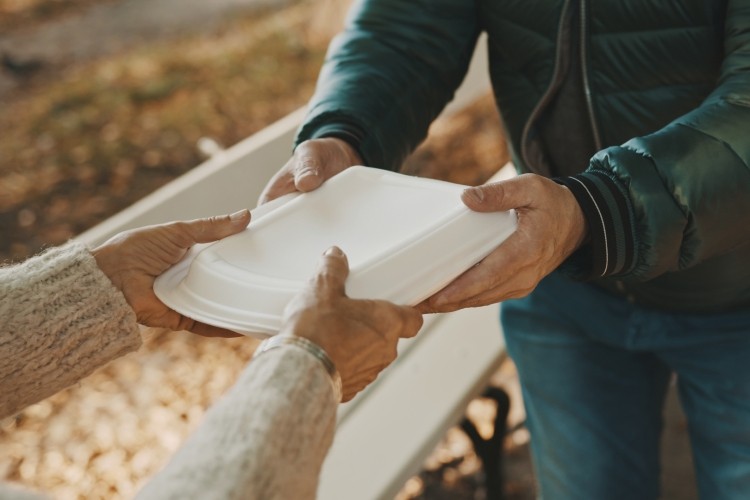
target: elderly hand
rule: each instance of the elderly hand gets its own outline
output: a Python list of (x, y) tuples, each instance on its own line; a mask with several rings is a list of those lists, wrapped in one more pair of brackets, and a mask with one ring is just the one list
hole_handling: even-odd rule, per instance
[(295, 192), (307, 192), (315, 190), (327, 180), (350, 166), (361, 164), (362, 160), (353, 148), (345, 141), (335, 138), (323, 138), (306, 141), (297, 146), (293, 155), (280, 171), (271, 179), (260, 196), (259, 204), (263, 204), (287, 194)]
[(209, 243), (242, 231), (246, 228), (250, 220), (249, 210), (242, 210), (235, 214), (183, 222), (175, 222), (136, 229), (120, 233), (92, 251), (99, 267), (122, 293), (136, 315), (138, 322), (146, 326), (167, 328), (173, 330), (187, 330), (206, 337), (237, 337), (239, 334), (198, 322), (186, 317), (167, 307), (156, 296), (153, 290), (154, 279), (182, 259), (190, 247), (197, 243)]
[(396, 358), (398, 340), (416, 335), (422, 324), (422, 315), (414, 308), (398, 306), (385, 301), (373, 300), (357, 300), (348, 298), (345, 293), (345, 282), (349, 272), (347, 258), (340, 249), (334, 247), (325, 252), (319, 271), (308, 288), (296, 297), (286, 308), (284, 326), (279, 335), (294, 335), (306, 338), (324, 349), (340, 373), (343, 385), (343, 401), (349, 401), (376, 378), (380, 372)]
[(447, 312), (469, 307), (478, 307), (528, 295), (544, 277), (556, 268), (584, 242), (587, 232), (587, 226), (581, 209), (573, 195), (567, 188), (541, 176), (526, 174), (506, 181), (466, 189), (461, 198), (470, 209), (481, 212), (516, 210), (518, 221), (517, 230), (481, 262), (463, 274), (442, 290), (416, 307), (424, 313), (433, 312)]

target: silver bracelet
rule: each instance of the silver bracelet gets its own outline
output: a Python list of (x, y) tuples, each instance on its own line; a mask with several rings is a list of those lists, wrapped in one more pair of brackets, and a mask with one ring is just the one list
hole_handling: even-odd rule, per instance
[(325, 350), (313, 342), (305, 338), (292, 335), (276, 335), (262, 341), (258, 346), (252, 358), (254, 358), (272, 349), (280, 347), (284, 345), (293, 345), (301, 348), (311, 354), (322, 363), (330, 377), (336, 401), (341, 403), (342, 397), (342, 383), (341, 376)]

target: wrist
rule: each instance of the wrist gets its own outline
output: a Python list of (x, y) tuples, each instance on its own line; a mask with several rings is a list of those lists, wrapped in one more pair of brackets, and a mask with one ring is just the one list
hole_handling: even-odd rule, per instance
[(290, 334), (279, 334), (264, 340), (260, 343), (253, 356), (255, 358), (271, 350), (285, 346), (291, 346), (303, 350), (318, 360), (326, 371), (330, 380), (336, 402), (341, 402), (343, 393), (341, 376), (333, 362), (324, 349), (317, 344), (306, 338)]
[(351, 165), (364, 165), (366, 159), (362, 153), (362, 144), (365, 137), (365, 133), (360, 127), (350, 123), (332, 123), (320, 126), (310, 138), (314, 140), (329, 139), (335, 139), (341, 146), (346, 146), (345, 150), (347, 157), (352, 160)]
[(342, 149), (347, 159), (350, 166), (358, 165), (362, 165), (364, 162), (361, 155), (356, 147), (350, 142), (341, 138), (337, 137), (331, 137), (329, 138), (337, 142), (338, 147)]
[(577, 201), (587, 225), (588, 240), (586, 247), (589, 272), (585, 273), (590, 278), (624, 274), (631, 270), (636, 260), (635, 234), (633, 228), (633, 211), (624, 189), (618, 181), (605, 172), (593, 170), (572, 176), (553, 179), (559, 183), (567, 187)]
[(580, 205), (572, 191), (566, 185), (561, 185), (561, 187), (566, 194), (573, 213), (571, 219), (571, 234), (570, 239), (572, 242), (573, 252), (590, 241), (590, 234), (588, 222)]
[(97, 266), (102, 272), (118, 290), (122, 291), (119, 275), (119, 260), (110, 246), (105, 243), (90, 251), (96, 262)]

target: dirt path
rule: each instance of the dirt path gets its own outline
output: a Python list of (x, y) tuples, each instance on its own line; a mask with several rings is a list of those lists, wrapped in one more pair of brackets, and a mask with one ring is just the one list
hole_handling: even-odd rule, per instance
[(0, 74), (0, 96), (22, 85), (34, 71), (55, 70), (87, 60), (108, 55), (141, 43), (190, 34), (197, 34), (214, 30), (229, 17), (266, 8), (280, 8), (299, 1), (297, 0), (118, 0), (113, 2), (95, 5), (79, 13), (7, 34), (0, 34), (0, 52), (17, 64), (20, 70), (15, 71), (5, 66)]

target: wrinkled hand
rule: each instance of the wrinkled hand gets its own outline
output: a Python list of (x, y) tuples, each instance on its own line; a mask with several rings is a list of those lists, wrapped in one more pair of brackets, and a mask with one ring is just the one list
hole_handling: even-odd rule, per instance
[(120, 233), (92, 251), (98, 265), (117, 288), (121, 290), (126, 300), (135, 312), (138, 322), (146, 326), (166, 328), (177, 331), (186, 330), (206, 337), (237, 337), (239, 334), (198, 322), (184, 316), (169, 308), (158, 299), (153, 290), (154, 279), (182, 259), (193, 244), (212, 242), (244, 230), (250, 221), (250, 211), (244, 210), (235, 214), (183, 222), (175, 222), (136, 229)]
[(308, 192), (316, 189), (330, 178), (351, 166), (361, 164), (362, 160), (353, 148), (345, 141), (335, 138), (323, 138), (306, 141), (296, 147), (293, 155), (289, 160), (269, 182), (260, 196), (259, 205), (293, 192)]
[(422, 315), (414, 308), (398, 306), (385, 301), (349, 299), (345, 294), (345, 282), (349, 272), (347, 258), (340, 249), (333, 247), (325, 253), (319, 270), (308, 287), (286, 307), (284, 325), (279, 335), (294, 335), (307, 338), (325, 350), (340, 373), (343, 385), (343, 401), (349, 401), (360, 391), (376, 379), (379, 373), (397, 357), (397, 340), (415, 336), (422, 325)]
[(477, 307), (528, 295), (544, 277), (555, 269), (583, 243), (587, 234), (587, 226), (579, 205), (568, 189), (544, 177), (532, 174), (527, 174), (505, 181), (466, 189), (461, 198), (470, 209), (480, 212), (506, 211), (515, 208), (518, 220), (517, 230), (481, 262), (463, 274), (442, 290), (416, 307), (424, 313), (433, 312), (447, 312), (469, 307)]

